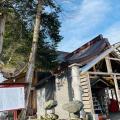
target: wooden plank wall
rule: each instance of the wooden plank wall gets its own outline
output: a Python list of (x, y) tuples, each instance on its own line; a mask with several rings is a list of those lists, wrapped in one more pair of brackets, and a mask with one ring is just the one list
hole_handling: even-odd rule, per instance
[(87, 73), (83, 75), (80, 75), (80, 79), (83, 92), (82, 97), (83, 102), (84, 106), (84, 110), (85, 112), (89, 112), (94, 114), (93, 102), (92, 98), (91, 87), (89, 78), (89, 74)]

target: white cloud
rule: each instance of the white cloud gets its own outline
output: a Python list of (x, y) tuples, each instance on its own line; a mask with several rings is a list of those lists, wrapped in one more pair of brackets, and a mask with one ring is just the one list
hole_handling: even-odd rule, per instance
[(103, 33), (104, 37), (108, 38), (108, 39), (111, 44), (116, 44), (114, 43), (120, 42), (120, 22), (116, 22), (118, 23), (115, 23), (106, 29), (107, 30)]
[[(73, 19), (67, 19), (67, 21), (65, 23), (66, 25), (68, 22), (69, 26), (68, 28), (72, 27), (76, 26), (74, 27), (80, 27), (78, 28), (83, 30), (81, 31), (84, 31), (89, 30), (94, 27), (102, 21), (103, 21), (106, 16), (106, 14), (110, 9), (109, 3), (108, 3), (103, 0), (91, 0), (93, 1), (89, 0), (84, 0), (82, 4), (80, 6), (76, 11), (74, 14)], [(62, 24), (64, 25), (64, 23)]]
[[(76, 37), (70, 37), (72, 38), (67, 38), (69, 39), (65, 42), (61, 42), (60, 45), (59, 50), (62, 50), (66, 52), (71, 52), (81, 46), (82, 44), (80, 40), (81, 39), (74, 38)], [(79, 43), (79, 44), (78, 45), (78, 43)], [(80, 46), (80, 44), (81, 44), (81, 45)]]
[(60, 0), (60, 2), (65, 3), (72, 3), (74, 1), (72, 0), (64, 0), (62, 1)]
[[(73, 14), (71, 12), (70, 18), (73, 17), (72, 19), (68, 19), (69, 17), (65, 19), (62, 23), (62, 27), (61, 32), (64, 37), (61, 44), (60, 45), (59, 49), (66, 51), (72, 51), (76, 49), (77, 49), (77, 47), (81, 46), (81, 43), (85, 43), (84, 42), (80, 40), (84, 40), (83, 37), (84, 37), (90, 32), (95, 30), (96, 26), (99, 26), (101, 22), (103, 22), (106, 18), (107, 17), (106, 15), (111, 9), (111, 7), (109, 1), (101, 0), (83, 0), (83, 2), (79, 5), (80, 6), (75, 8)], [(70, 48), (72, 49), (67, 49)], [(71, 44), (72, 43), (74, 44)]]

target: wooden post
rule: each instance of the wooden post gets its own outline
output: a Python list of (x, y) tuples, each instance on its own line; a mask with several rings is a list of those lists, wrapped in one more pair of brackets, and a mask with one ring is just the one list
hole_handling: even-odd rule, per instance
[[(95, 64), (93, 67), (93, 71), (96, 72), (97, 72), (96, 69)], [(97, 77), (97, 75), (94, 76)]]
[(17, 110), (14, 110), (14, 120), (17, 120)]
[(93, 103), (92, 94), (90, 82), (89, 73), (87, 73), (87, 78), (89, 85), (89, 87), (90, 97), (91, 95), (90, 99), (92, 103), (91, 104), (92, 115), (93, 114), (95, 114)]
[(0, 55), (2, 51), (3, 42), (3, 38), (5, 29), (5, 26), (6, 14), (4, 14), (0, 13)]
[[(116, 75), (114, 75), (114, 77), (115, 89), (117, 95), (117, 99), (119, 103), (120, 102), (120, 98), (118, 85)], [(119, 108), (120, 110), (120, 106), (119, 104)]]
[[(35, 109), (36, 111), (37, 107), (37, 92), (36, 87), (34, 87), (33, 94), (33, 109)], [(36, 70), (34, 73), (34, 78), (33, 85), (35, 86), (37, 82), (37, 75), (38, 71)]]
[(94, 64), (93, 69), (93, 71), (96, 72), (96, 68)]
[(106, 58), (109, 57), (110, 56), (108, 56), (106, 57), (105, 56), (106, 65), (108, 73), (112, 73), (112, 68), (110, 59)]

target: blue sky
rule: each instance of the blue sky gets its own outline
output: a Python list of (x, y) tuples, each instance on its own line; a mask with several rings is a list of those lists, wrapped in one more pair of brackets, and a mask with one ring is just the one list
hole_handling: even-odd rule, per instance
[(100, 34), (102, 34), (104, 38), (108, 38), (109, 42), (112, 44), (119, 42), (120, 42), (120, 0), (77, 0), (64, 0), (62, 3), (62, 8), (64, 9), (63, 13), (61, 13), (60, 19), (62, 23), (61, 31), (60, 34), (63, 35), (64, 39), (59, 43), (58, 50), (62, 51), (71, 52), (76, 49), (90, 40), (94, 38)]

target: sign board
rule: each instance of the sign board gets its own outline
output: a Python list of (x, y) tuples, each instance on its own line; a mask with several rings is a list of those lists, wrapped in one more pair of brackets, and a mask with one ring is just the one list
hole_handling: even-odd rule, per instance
[(25, 108), (25, 100), (24, 87), (7, 87), (3, 88), (0, 88), (0, 111), (13, 110), (15, 110)]

